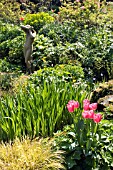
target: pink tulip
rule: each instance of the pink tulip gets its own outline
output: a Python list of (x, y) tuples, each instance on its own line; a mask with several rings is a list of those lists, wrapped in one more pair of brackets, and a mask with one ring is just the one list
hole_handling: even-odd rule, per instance
[(69, 104), (73, 104), (74, 105), (74, 109), (77, 108), (79, 108), (79, 102), (77, 101), (71, 100), (67, 103)]
[(83, 108), (86, 112), (86, 110), (89, 110), (89, 103), (85, 103), (83, 104)]
[(96, 110), (97, 108), (97, 103), (93, 103), (89, 105), (89, 109), (92, 110)]
[(78, 101), (70, 100), (67, 105), (67, 108), (69, 112), (74, 112), (74, 108), (75, 109), (79, 107), (79, 102)]
[(82, 113), (82, 117), (86, 119), (89, 118), (89, 111), (85, 111)]
[(80, 2), (80, 0), (76, 0), (76, 2)]
[(69, 112), (74, 112), (74, 105), (72, 104), (67, 104), (67, 108)]
[(87, 104), (86, 103), (90, 104), (90, 100), (86, 99), (84, 99), (83, 102), (83, 104)]
[(101, 121), (102, 117), (103, 116), (99, 113), (95, 114), (94, 113), (93, 119), (95, 123), (99, 123)]
[(88, 116), (89, 119), (93, 119), (95, 114), (94, 115), (94, 111), (92, 110), (90, 110), (88, 114), (89, 118)]

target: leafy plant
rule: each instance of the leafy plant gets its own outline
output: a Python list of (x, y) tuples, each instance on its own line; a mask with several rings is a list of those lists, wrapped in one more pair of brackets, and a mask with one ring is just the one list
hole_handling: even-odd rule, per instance
[(0, 6), (1, 12), (0, 19), (6, 22), (17, 23), (19, 19), (19, 17), (21, 13), (20, 7), (19, 2), (18, 4), (16, 0), (12, 0), (12, 4), (10, 1), (11, 0), (4, 0), (6, 1), (2, 0), (0, 2)]
[(55, 46), (56, 45), (60, 43), (63, 45), (67, 42), (73, 43), (77, 41), (77, 38), (79, 34), (79, 30), (77, 28), (73, 23), (69, 22), (66, 22), (66, 20), (63, 24), (59, 22), (47, 24), (40, 29), (38, 33), (50, 38), (53, 42)]
[(20, 28), (19, 27), (19, 26), (12, 24), (7, 23), (0, 21), (0, 33), (1, 31), (0, 38), (0, 42), (6, 41), (6, 40), (10, 39), (10, 40), (16, 37), (17, 36), (21, 35), (22, 32)]
[(19, 66), (9, 63), (6, 59), (5, 57), (4, 59), (0, 59), (0, 72), (5, 72), (18, 71), (19, 72), (20, 71), (21, 73), (20, 69), (21, 71), (21, 67), (18, 65)]
[(9, 90), (11, 88), (12, 76), (13, 75), (7, 74), (0, 74), (0, 88), (4, 90)]
[(15, 37), (15, 38), (11, 40), (9, 39), (5, 41), (3, 41), (0, 45), (2, 58), (6, 58), (6, 60), (10, 63), (14, 64), (18, 64), (21, 65), (19, 64), (24, 63), (23, 60), (24, 60), (23, 53), (23, 45), (24, 37), (22, 36), (19, 36)]
[(40, 12), (36, 14), (26, 14), (24, 22), (24, 24), (28, 24), (34, 27), (34, 29), (38, 32), (40, 29), (41, 28), (46, 24), (53, 22), (54, 22), (54, 18), (47, 13), (45, 12)]
[(79, 26), (83, 27), (84, 24), (88, 26), (93, 23), (91, 22), (90, 18), (90, 16), (92, 13), (96, 13), (98, 16), (99, 9), (97, 3), (96, 3), (93, 1), (85, 0), (87, 1), (75, 1), (72, 3), (64, 3), (64, 4), (60, 9), (60, 20), (64, 22), (65, 20), (69, 20), (69, 21), (73, 22), (77, 21), (76, 22), (75, 24)]
[[(112, 161), (113, 163), (113, 143), (112, 145), (113, 140), (113, 136), (112, 134), (113, 132), (112, 123), (113, 125), (112, 121), (101, 120), (101, 121), (98, 125), (97, 135), (96, 136), (95, 141), (92, 146), (91, 144), (92, 142), (92, 136), (93, 135), (89, 134), (89, 140), (83, 141), (81, 142), (85, 143), (86, 142), (88, 144), (80, 146), (76, 138), (77, 134), (78, 135), (75, 131), (74, 125), (73, 124), (70, 126), (65, 126), (63, 131), (58, 131), (55, 135), (54, 147), (58, 149), (62, 149), (62, 150), (66, 151), (65, 159), (67, 163), (67, 169), (84, 169), (88, 170), (93, 169), (102, 169), (102, 170), (106, 169), (111, 170), (113, 166)], [(88, 153), (87, 151), (87, 147), (90, 146), (89, 149)], [(82, 135), (86, 136), (86, 132)]]
[(78, 56), (78, 60), (81, 61), (83, 67), (87, 77), (91, 77), (96, 79), (97, 80), (101, 81), (103, 78), (104, 77), (107, 81), (111, 76), (112, 74), (109, 68), (112, 68), (113, 57), (112, 40), (112, 32), (107, 28), (101, 28), (101, 27), (97, 29), (96, 28), (92, 28), (87, 30), (85, 30), (81, 33), (81, 37), (79, 37), (79, 42), (81, 42), (84, 48), (79, 49), (77, 50), (81, 55)]
[(60, 65), (56, 65), (55, 67), (50, 67), (42, 69), (41, 69), (37, 71), (33, 74), (30, 76), (29, 81), (35, 85), (36, 86), (41, 85), (39, 84), (43, 84), (44, 81), (48, 82), (48, 83), (54, 80), (54, 82), (63, 82), (65, 81), (74, 83), (77, 82), (81, 82), (84, 77), (84, 73), (81, 66), (78, 63), (78, 67), (77, 65), (73, 65), (64, 64)]
[(78, 61), (77, 63), (77, 56), (82, 55), (77, 52), (78, 48), (81, 49), (85, 47), (79, 42), (74, 43), (70, 43), (66, 42), (64, 45), (61, 43), (55, 45), (54, 42), (54, 40), (52, 40), (46, 37), (43, 36), (45, 35), (37, 35), (37, 36), (34, 43), (34, 49), (33, 53), (34, 63), (35, 67), (39, 69), (40, 68), (51, 66), (55, 66), (56, 64), (60, 64), (79, 63)]

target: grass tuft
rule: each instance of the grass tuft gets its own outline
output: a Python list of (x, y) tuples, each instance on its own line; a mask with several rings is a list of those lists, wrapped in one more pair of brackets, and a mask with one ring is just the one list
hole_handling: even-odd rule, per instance
[(46, 139), (42, 139), (38, 140), (36, 139), (31, 141), (30, 139), (24, 139), (20, 141), (19, 139), (14, 139), (16, 140), (12, 143), (4, 143), (0, 144), (0, 169), (3, 170), (58, 170), (65, 169), (65, 168), (62, 163), (64, 162), (62, 154), (64, 152), (60, 151), (53, 151), (52, 148), (52, 143), (50, 140)]

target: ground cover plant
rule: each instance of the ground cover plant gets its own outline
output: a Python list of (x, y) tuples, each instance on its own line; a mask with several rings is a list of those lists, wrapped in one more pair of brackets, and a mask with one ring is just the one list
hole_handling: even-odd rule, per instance
[(0, 169), (9, 170), (30, 170), (28, 169), (35, 170), (52, 170), (65, 169), (65, 168), (62, 163), (64, 162), (62, 154), (64, 152), (52, 150), (52, 146), (51, 141), (50, 141), (47, 139), (36, 139), (32, 141), (28, 138), (27, 138), (22, 140), (16, 139), (14, 140), (13, 144), (9, 143), (4, 143), (0, 144)]
[[(113, 124), (112, 117), (106, 121), (108, 110), (99, 112), (97, 102), (93, 103), (90, 102), (92, 92), (98, 87), (99, 82), (106, 81), (113, 78), (113, 26), (112, 3), (108, 4), (103, 1), (101, 5), (89, 0), (81, 1), (64, 1), (53, 9), (54, 2), (49, 9), (49, 1), (36, 2), (30, 6), (30, 2), (22, 4), (20, 2), (12, 6), (9, 0), (5, 2), (1, 0), (0, 5), (2, 8), (2, 12), (0, 24), (0, 88), (0, 168), (3, 169), (32, 169), (50, 169), (91, 170), (111, 170), (113, 167)], [(33, 46), (33, 64), (36, 71), (30, 75), (25, 75), (25, 66), (23, 54), (23, 47), (25, 39), (25, 35), (20, 28), (20, 24), (31, 24), (35, 29), (37, 34)], [(8, 16), (6, 11), (8, 4), (10, 4)], [(45, 153), (45, 157), (41, 157), (41, 153)], [(18, 8), (18, 16), (16, 17), (16, 11)], [(40, 4), (44, 5), (39, 9)], [(3, 6), (6, 5), (6, 9)]]

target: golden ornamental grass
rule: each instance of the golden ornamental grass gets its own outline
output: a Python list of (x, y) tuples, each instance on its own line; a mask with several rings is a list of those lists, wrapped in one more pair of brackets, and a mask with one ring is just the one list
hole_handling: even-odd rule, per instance
[(36, 139), (32, 141), (29, 139), (24, 139), (20, 141), (21, 140), (17, 139), (12, 143), (14, 144), (8, 143), (4, 143), (0, 144), (0, 170), (61, 170), (65, 169), (65, 168), (62, 163), (64, 162), (62, 154), (64, 152), (60, 151), (53, 151), (51, 141), (43, 139), (37, 140)]

